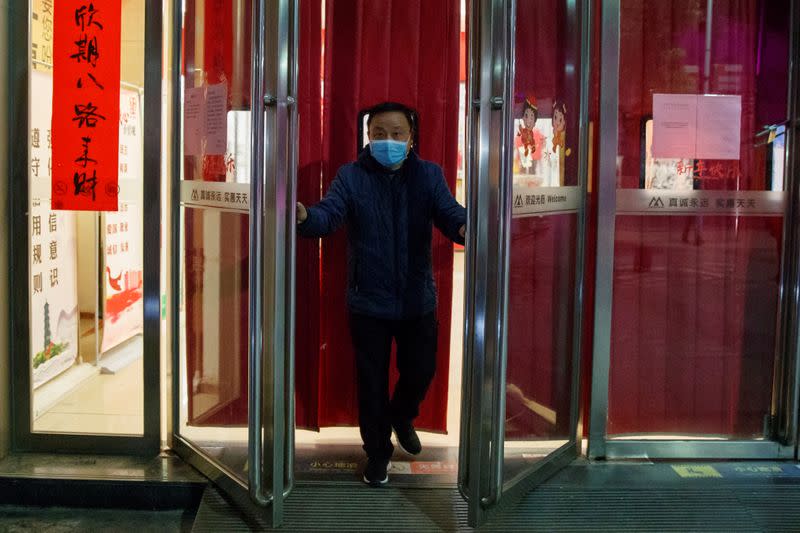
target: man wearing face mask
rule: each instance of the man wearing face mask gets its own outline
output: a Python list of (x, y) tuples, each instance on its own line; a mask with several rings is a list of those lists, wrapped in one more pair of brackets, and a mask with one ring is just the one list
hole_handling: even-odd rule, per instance
[[(370, 142), (355, 161), (340, 168), (325, 197), (312, 208), (297, 203), (298, 234), (308, 237), (322, 237), (330, 234), (346, 222), (348, 233), (348, 278), (347, 301), (350, 317), (350, 327), (357, 365), (360, 432), (368, 459), (363, 481), (375, 487), (388, 482), (389, 461), (394, 449), (390, 436), (394, 429), (398, 444), (408, 453), (414, 455), (421, 453), (421, 444), (412, 425), (434, 375), (438, 328), (436, 317), (436, 293), (431, 264), (432, 225), (452, 240), (464, 244), (466, 211), (452, 196), (439, 166), (419, 158), (412, 148), (415, 127), (413, 111), (401, 104), (386, 102), (369, 109), (367, 128)], [(389, 363), (393, 338), (397, 346), (397, 364), (399, 376), (393, 395), (389, 397)]]

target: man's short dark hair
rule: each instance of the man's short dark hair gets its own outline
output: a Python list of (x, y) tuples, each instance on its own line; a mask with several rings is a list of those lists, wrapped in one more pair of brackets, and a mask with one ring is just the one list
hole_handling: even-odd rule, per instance
[(415, 114), (414, 110), (403, 104), (395, 102), (383, 102), (372, 107), (367, 110), (368, 117), (367, 122), (367, 128), (369, 128), (374, 117), (381, 113), (394, 112), (398, 112), (403, 113), (407, 120), (411, 130), (415, 130), (415, 119), (414, 121)]

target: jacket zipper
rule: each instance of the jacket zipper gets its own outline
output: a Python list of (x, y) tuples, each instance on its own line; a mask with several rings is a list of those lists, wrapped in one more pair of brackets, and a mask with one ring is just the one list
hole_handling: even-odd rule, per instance
[(393, 260), (394, 268), (395, 302), (397, 307), (396, 311), (398, 315), (402, 314), (403, 306), (401, 295), (400, 284), (399, 248), (398, 233), (397, 229), (399, 217), (400, 203), (399, 197), (400, 193), (401, 182), (397, 181), (400, 178), (399, 173), (393, 177), (392, 189), (392, 199), (393, 211), (392, 215), (393, 241), (393, 250), (394, 256)]

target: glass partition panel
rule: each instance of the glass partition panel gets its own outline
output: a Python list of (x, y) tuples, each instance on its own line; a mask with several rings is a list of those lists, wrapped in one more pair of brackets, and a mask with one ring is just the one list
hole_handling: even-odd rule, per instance
[(215, 2), (186, 0), (184, 10), (184, 68), (182, 80), (182, 173), (180, 187), (180, 254), (179, 343), (179, 434), (244, 484), (248, 478), (248, 348), (250, 141), (250, 56), (251, 2)]
[(120, 109), (118, 167), (118, 210), (113, 212), (51, 210), (52, 152), (51, 122), (53, 107), (54, 10), (52, 1), (32, 0), (30, 7), (30, 32), (29, 185), (29, 251), (31, 432), (46, 433), (140, 436), (144, 433), (143, 326), (143, 184), (144, 20), (144, 3), (133, 0), (121, 0)]
[(575, 315), (579, 212), (582, 190), (578, 169), (580, 87), (580, 6), (561, 0), (518, 0), (517, 5), (514, 72), (513, 169), (512, 217), (510, 232), (505, 432), (504, 479), (508, 481), (555, 450), (568, 443), (572, 437), (573, 373), (576, 328)]
[(622, 0), (621, 7), (619, 130), (608, 431), (609, 437), (755, 439), (769, 436), (778, 315), (784, 211), (783, 126), (787, 113), (789, 1), (741, 0), (690, 1)]

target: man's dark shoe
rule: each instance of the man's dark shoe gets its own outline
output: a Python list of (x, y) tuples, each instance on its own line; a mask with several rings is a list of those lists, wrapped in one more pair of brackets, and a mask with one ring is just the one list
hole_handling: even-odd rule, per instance
[(412, 424), (408, 422), (404, 423), (393, 423), (393, 427), (398, 443), (403, 451), (411, 455), (418, 455), (422, 449), (421, 443), (415, 430)]
[(364, 474), (363, 479), (364, 482), (373, 487), (380, 487), (388, 482), (388, 469), (390, 468), (391, 464), (388, 459), (380, 460), (369, 458), (367, 464)]

